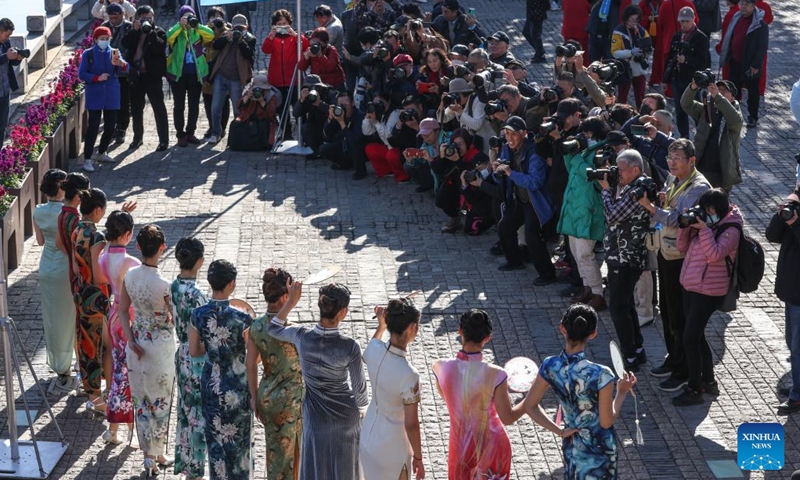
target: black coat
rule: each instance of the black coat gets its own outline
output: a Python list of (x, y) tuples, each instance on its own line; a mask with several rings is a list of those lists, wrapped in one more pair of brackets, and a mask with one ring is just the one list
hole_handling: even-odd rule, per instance
[(456, 23), (454, 35), (455, 35), (455, 41), (450, 41), (450, 25), (444, 16), (439, 16), (432, 24), (432, 28), (437, 32), (452, 45), (460, 44), (468, 46), (471, 43), (481, 44), (480, 39), (486, 36), (480, 25), (476, 23), (475, 27), (471, 30), (466, 23), (464, 14), (459, 14)]
[(2, 44), (2, 49), (0, 55), (0, 65), (8, 64), (7, 72), (9, 83), (11, 93), (15, 91), (19, 88), (16, 76), (14, 72), (13, 66), (18, 66), (21, 62), (21, 60), (8, 60), (7, 54), (6, 52), (11, 48), (12, 48), (10, 40)]
[[(144, 49), (143, 58), (147, 71), (147, 75), (158, 78), (163, 77), (166, 73), (166, 32), (158, 26), (154, 26), (152, 31), (148, 34), (144, 42)], [(135, 64), (134, 59), (138, 45), (140, 35), (146, 35), (140, 31), (142, 30), (130, 29), (122, 41), (122, 47), (128, 51), (130, 58), (126, 59), (131, 63), (131, 75), (134, 75), (134, 71), (138, 68)]]
[[(764, 13), (760, 10), (756, 9), (753, 15), (754, 17), (746, 35), (745, 49), (741, 64), (738, 69), (731, 68), (730, 73), (731, 81), (738, 83), (746, 81), (745, 72), (751, 68), (759, 69), (754, 78), (760, 77), (763, 73), (762, 68), (764, 58), (767, 52), (769, 40), (769, 27), (763, 20)], [(737, 21), (741, 20), (741, 13), (737, 12), (734, 16), (729, 25), (723, 43), (722, 52), (720, 58), (720, 66), (730, 62), (731, 56), (732, 35)]]
[(781, 244), (776, 270), (775, 293), (780, 300), (795, 305), (800, 305), (800, 266), (800, 221), (796, 221), (791, 227), (774, 214), (766, 230), (765, 235), (768, 241)]
[[(693, 74), (698, 71), (704, 70), (711, 67), (709, 48), (709, 40), (707, 35), (697, 28), (687, 40), (686, 44), (680, 47), (680, 52), (677, 52), (675, 48), (671, 48), (668, 57), (668, 62), (673, 62), (678, 54), (681, 53), (687, 58), (684, 64), (675, 64), (674, 77), (680, 85), (687, 85), (691, 83)], [(678, 31), (673, 36), (671, 42), (671, 46), (676, 46), (681, 42), (682, 32)], [(677, 92), (676, 95), (678, 99), (683, 92)]]

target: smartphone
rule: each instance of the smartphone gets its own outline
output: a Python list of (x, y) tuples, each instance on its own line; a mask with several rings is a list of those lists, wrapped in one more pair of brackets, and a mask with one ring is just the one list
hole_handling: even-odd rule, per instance
[(648, 133), (648, 129), (646, 125), (631, 125), (631, 134), (639, 136), (646, 136)]
[(423, 151), (420, 149), (409, 148), (405, 151), (407, 152), (409, 157), (416, 158), (423, 158), (424, 156)]

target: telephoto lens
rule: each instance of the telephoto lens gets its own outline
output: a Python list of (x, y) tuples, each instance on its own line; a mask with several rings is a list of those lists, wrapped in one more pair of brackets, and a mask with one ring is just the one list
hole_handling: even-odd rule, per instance
[(569, 58), (574, 57), (577, 53), (577, 49), (575, 45), (569, 43), (562, 45), (556, 47), (556, 57), (562, 57)]
[(320, 53), (321, 51), (321, 45), (319, 44), (312, 44), (310, 47), (310, 53), (314, 55), (316, 55)]
[(451, 143), (449, 143), (445, 145), (444, 152), (445, 156), (448, 157), (456, 155), (458, 152), (457, 146)]
[(340, 105), (336, 105), (335, 107), (334, 105), (333, 113), (335, 117), (340, 117), (344, 115), (344, 110)]
[(792, 202), (782, 206), (778, 213), (779, 218), (783, 221), (786, 222), (792, 219), (796, 213), (800, 214), (800, 205)]
[(315, 90), (311, 90), (307, 95), (307, 99), (310, 103), (314, 103), (319, 99), (319, 95), (317, 91)]
[(492, 136), (489, 140), (489, 144), (491, 148), (498, 148), (502, 147), (505, 143), (505, 137), (499, 136)]
[(143, 21), (145, 22), (142, 22), (140, 27), (142, 32), (146, 34), (148, 34), (153, 31), (153, 27), (151, 23), (147, 21)]

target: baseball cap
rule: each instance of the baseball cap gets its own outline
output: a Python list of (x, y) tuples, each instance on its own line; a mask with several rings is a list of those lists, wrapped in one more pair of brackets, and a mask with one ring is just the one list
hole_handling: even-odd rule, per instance
[(576, 100), (570, 99), (565, 99), (559, 102), (555, 116), (559, 117), (560, 119), (564, 119), (580, 111), (580, 102)]
[(420, 122), (418, 135), (425, 135), (429, 134), (435, 130), (440, 129), (440, 125), (438, 121), (432, 118), (425, 118)]
[(497, 31), (489, 37), (488, 36), (487, 40), (493, 40), (501, 42), (505, 42), (506, 44), (510, 44), (510, 40), (507, 34), (501, 31)]
[(787, 200), (795, 202), (800, 203), (800, 195), (798, 192), (798, 190), (795, 190), (794, 192), (786, 197), (788, 199)]
[(106, 13), (110, 15), (113, 14), (122, 14), (123, 12), (121, 5), (115, 3), (108, 5), (106, 8)]
[(467, 57), (469, 56), (470, 52), (469, 48), (467, 46), (460, 44), (458, 44), (451, 47), (450, 52), (451, 53)]
[(443, 4), (443, 7), (447, 8), (450, 10), (455, 11), (459, 10), (460, 6), (458, 0), (444, 0)]
[(738, 94), (738, 90), (734, 83), (729, 80), (722, 80), (715, 83), (719, 87), (723, 87), (727, 89), (734, 97)]
[(608, 133), (606, 137), (606, 144), (612, 146), (624, 145), (628, 143), (628, 138), (623, 132), (614, 130)]
[(514, 59), (506, 63), (505, 67), (509, 69), (513, 69), (516, 68), (524, 70), (527, 68), (525, 66), (520, 60)]
[(513, 116), (508, 118), (501, 129), (507, 130), (511, 130), (515, 132), (522, 132), (527, 131), (527, 126), (524, 120), (517, 116)]
[(681, 8), (678, 14), (678, 19), (679, 21), (688, 20), (693, 21), (694, 19), (694, 11), (689, 7), (685, 7)]
[(248, 24), (247, 19), (244, 15), (240, 14), (237, 14), (232, 17), (231, 23), (232, 27), (241, 26), (245, 26), (245, 28)]
[(413, 60), (411, 56), (407, 54), (401, 54), (394, 57), (393, 61), (393, 65), (394, 67), (398, 67), (400, 65), (409, 63), (413, 63)]
[(461, 78), (455, 78), (449, 82), (449, 92), (454, 93), (471, 93), (473, 90), (465, 79)]

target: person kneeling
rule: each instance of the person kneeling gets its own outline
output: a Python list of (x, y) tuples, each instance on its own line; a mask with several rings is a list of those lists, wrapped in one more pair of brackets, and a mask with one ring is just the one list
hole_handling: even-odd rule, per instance
[(282, 101), (281, 95), (277, 88), (270, 86), (265, 77), (256, 77), (246, 89), (238, 105), (239, 116), (233, 121), (229, 128), (228, 147), (234, 151), (262, 151), (272, 149), (278, 127), (277, 113)]

